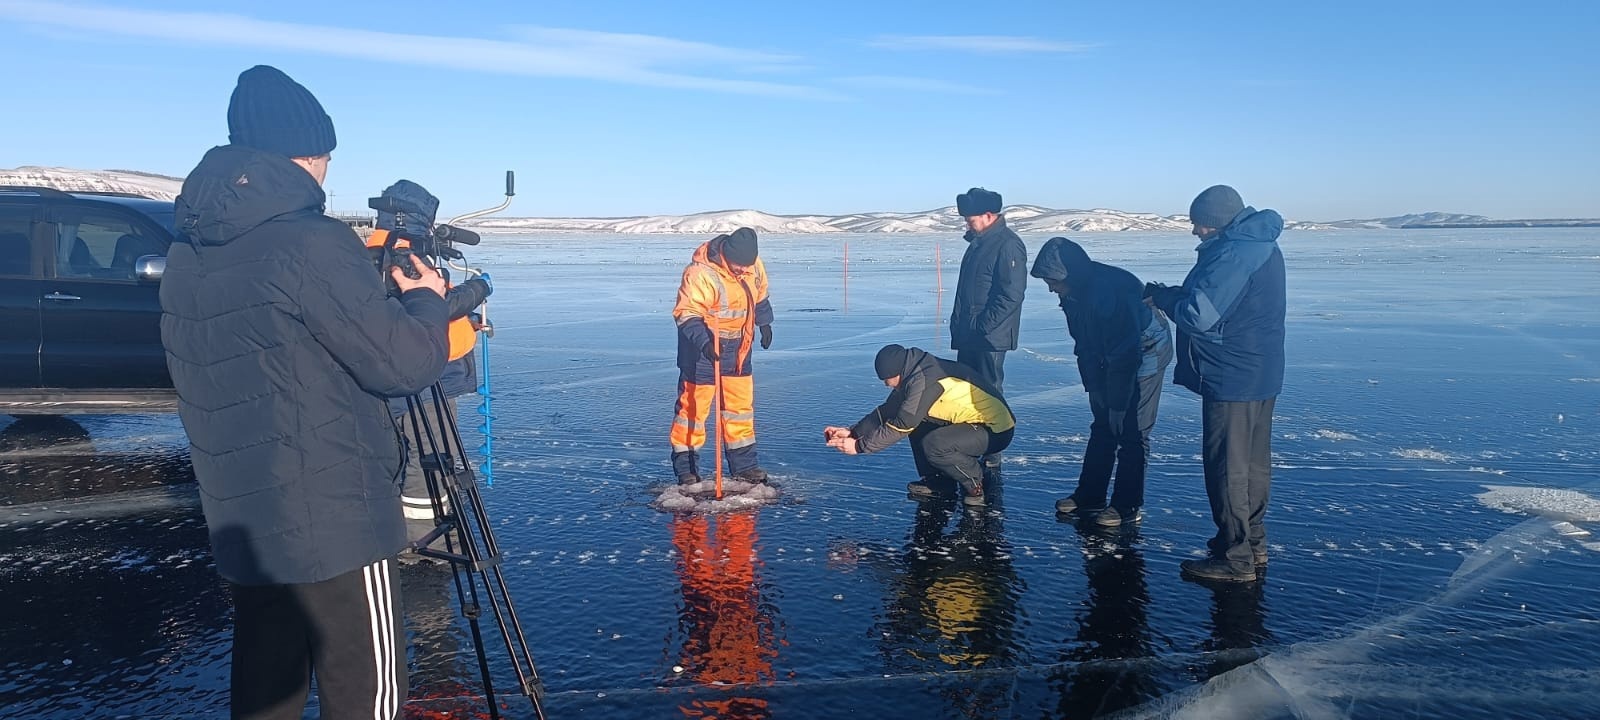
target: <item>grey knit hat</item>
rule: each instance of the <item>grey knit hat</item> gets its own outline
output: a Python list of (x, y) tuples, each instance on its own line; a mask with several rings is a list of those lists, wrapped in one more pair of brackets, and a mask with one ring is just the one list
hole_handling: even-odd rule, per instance
[(1215, 185), (1201, 192), (1191, 203), (1189, 215), (1191, 221), (1194, 225), (1218, 229), (1225, 228), (1245, 206), (1238, 192), (1228, 185)]

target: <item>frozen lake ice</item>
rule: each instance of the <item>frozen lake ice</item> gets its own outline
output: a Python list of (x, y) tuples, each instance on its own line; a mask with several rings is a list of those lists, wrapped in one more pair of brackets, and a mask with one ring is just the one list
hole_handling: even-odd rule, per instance
[[(489, 236), (471, 257), (494, 274), (495, 486), (485, 492), (553, 717), (1302, 717), (1594, 717), (1600, 682), (1600, 594), (1600, 365), (1600, 233), (1586, 229), (1288, 232), (1281, 242), (1289, 270), (1288, 373), (1274, 423), (1274, 492), (1267, 518), (1271, 565), (1262, 583), (1219, 588), (1180, 580), (1177, 569), (1213, 533), (1200, 476), (1198, 399), (1170, 384), (1162, 400), (1143, 527), (1106, 535), (1057, 520), (1052, 502), (1071, 491), (1090, 421), (1061, 313), (1039, 280), (1029, 285), (1020, 348), (1008, 356), (1006, 388), (1020, 424), (991, 509), (907, 500), (903, 483), (915, 479), (904, 443), (880, 455), (846, 458), (821, 445), (821, 426), (852, 422), (885, 395), (869, 366), (877, 347), (893, 341), (952, 357), (944, 325), (963, 242), (955, 236), (769, 236), (762, 239), (777, 317), (774, 347), (755, 356), (758, 447), (781, 497), (766, 507), (708, 518), (660, 512), (650, 503), (671, 476), (666, 439), (676, 389), (671, 308), (681, 268), (703, 236)], [(181, 429), (171, 417), (120, 417), (0, 428), (0, 597), (0, 703), (11, 717), (225, 717), (229, 608), (192, 503)], [(477, 670), (444, 572), (408, 567), (403, 577), (413, 660), (411, 716), (422, 717), (474, 692)], [(1095, 259), (1124, 266), (1145, 280), (1178, 283), (1192, 262), (1193, 237), (1122, 233), (1073, 235)], [(516, 697), (502, 699), (513, 717), (528, 707)]]

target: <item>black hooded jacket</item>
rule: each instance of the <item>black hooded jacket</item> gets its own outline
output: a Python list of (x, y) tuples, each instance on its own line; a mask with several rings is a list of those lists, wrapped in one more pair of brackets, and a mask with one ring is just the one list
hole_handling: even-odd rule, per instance
[(1124, 269), (1091, 260), (1082, 247), (1064, 237), (1051, 238), (1040, 250), (1031, 272), (1034, 277), (1067, 282), (1068, 292), (1061, 295), (1060, 305), (1066, 317), (1083, 386), (1090, 393), (1106, 393), (1108, 406), (1115, 410), (1126, 409), (1137, 379), (1163, 371), (1173, 355), (1167, 324), (1142, 299), (1143, 285), (1137, 277)]
[(969, 243), (961, 262), (959, 278), (950, 319), (951, 348), (958, 350), (1004, 351), (1017, 349), (1021, 312), (1027, 280), (1027, 251), (1019, 236), (1007, 227), (1005, 219), (1002, 215), (982, 233), (967, 232), (965, 238)]
[(390, 298), (363, 244), (345, 224), (322, 215), (325, 193), (306, 171), (283, 157), (232, 145), (211, 149), (186, 180), (176, 204), (177, 224), (184, 241), (172, 245), (160, 290), (163, 313), (161, 330), (219, 573), (228, 580), (248, 585), (320, 582), (396, 554), (406, 542), (400, 499), (401, 444), (383, 397), (418, 393), (439, 378), (446, 359), (447, 304), (429, 289), (412, 290), (398, 300)]

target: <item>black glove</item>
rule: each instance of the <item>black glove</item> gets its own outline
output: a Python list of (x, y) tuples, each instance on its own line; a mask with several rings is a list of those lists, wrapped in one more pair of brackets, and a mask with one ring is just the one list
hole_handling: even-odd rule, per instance
[(706, 358), (713, 362), (719, 361), (720, 357), (717, 347), (718, 341), (714, 338), (702, 347), (702, 351)]
[(760, 336), (760, 347), (764, 350), (769, 349), (772, 342), (773, 334), (771, 324), (759, 326)]
[(1153, 296), (1158, 292), (1167, 288), (1167, 286), (1161, 283), (1153, 282), (1147, 282), (1144, 287), (1142, 298), (1149, 298)]

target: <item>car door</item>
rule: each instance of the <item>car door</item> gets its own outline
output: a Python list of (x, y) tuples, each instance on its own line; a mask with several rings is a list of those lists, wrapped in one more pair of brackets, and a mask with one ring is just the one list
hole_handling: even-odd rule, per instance
[(0, 389), (35, 388), (39, 386), (40, 316), (40, 275), (43, 265), (36, 235), (43, 231), (37, 202), (0, 202)]
[(42, 282), (40, 300), (41, 346), (39, 368), (44, 388), (159, 388), (172, 386), (160, 340), (159, 282), (139, 280), (134, 269), (139, 256), (165, 256), (171, 236), (137, 211), (105, 203), (52, 205), (49, 218), (54, 230), (50, 268)]

